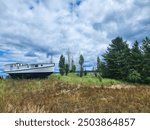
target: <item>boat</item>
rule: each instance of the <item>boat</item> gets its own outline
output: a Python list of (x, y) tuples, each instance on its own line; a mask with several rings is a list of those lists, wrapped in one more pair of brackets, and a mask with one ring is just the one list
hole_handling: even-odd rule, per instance
[(45, 78), (47, 77), (54, 72), (55, 63), (46, 63), (30, 64), (14, 63), (12, 64), (6, 64), (4, 67), (4, 71), (8, 74), (10, 74), (8, 75), (12, 78), (18, 79), (17, 78), (21, 79), (19, 78), (23, 79), (26, 78), (24, 79), (40, 78)]

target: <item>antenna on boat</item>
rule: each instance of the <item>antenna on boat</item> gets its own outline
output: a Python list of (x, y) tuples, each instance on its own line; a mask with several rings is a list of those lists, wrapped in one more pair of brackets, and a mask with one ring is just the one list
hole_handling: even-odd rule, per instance
[(53, 57), (51, 53), (50, 63), (53, 63)]

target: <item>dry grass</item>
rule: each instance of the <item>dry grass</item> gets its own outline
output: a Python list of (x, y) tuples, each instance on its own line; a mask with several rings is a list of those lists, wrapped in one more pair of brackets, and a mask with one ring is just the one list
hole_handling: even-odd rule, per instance
[(58, 113), (67, 112), (150, 112), (150, 86), (130, 85), (124, 85), (126, 84), (118, 85), (114, 85), (106, 88), (104, 87), (99, 87), (76, 85), (66, 83), (54, 80), (0, 80), (0, 112), (45, 112), (55, 112), (53, 113), (60, 112)]

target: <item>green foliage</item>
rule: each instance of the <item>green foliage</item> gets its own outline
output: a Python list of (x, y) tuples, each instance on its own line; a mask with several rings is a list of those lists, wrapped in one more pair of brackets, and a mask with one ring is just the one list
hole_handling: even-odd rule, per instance
[(142, 47), (143, 55), (143, 62), (142, 69), (143, 67), (142, 72), (142, 79), (145, 81), (143, 82), (150, 83), (149, 80), (146, 79), (149, 79), (150, 75), (150, 40), (147, 36), (143, 41)]
[(83, 55), (80, 55), (79, 61), (80, 67), (80, 77), (84, 76), (83, 75), (84, 68), (83, 70), (84, 59)]
[(59, 80), (63, 77), (59, 74), (51, 74), (49, 77), (50, 80)]
[(80, 55), (79, 63), (81, 67), (82, 65), (83, 67), (84, 62), (84, 58), (83, 55)]
[(100, 75), (101, 77), (102, 73), (101, 62), (99, 57), (97, 57), (97, 71), (98, 75)]
[(72, 72), (75, 73), (76, 71), (76, 65), (73, 65), (72, 68)]
[(80, 70), (80, 77), (82, 77), (84, 73), (84, 69), (81, 65)]
[(130, 56), (129, 58), (130, 54), (130, 50), (127, 43), (125, 42), (127, 41), (122, 41), (124, 40), (120, 37), (118, 37), (114, 39), (113, 38), (112, 42), (107, 49), (106, 55), (105, 53), (103, 56), (106, 63), (108, 76), (111, 78), (121, 79), (125, 79), (123, 78), (127, 77), (129, 69), (129, 65), (128, 67)]
[(97, 77), (97, 73), (95, 68), (93, 67), (92, 71), (95, 77)]
[(65, 64), (65, 72), (67, 76), (69, 72), (69, 64)]
[(97, 72), (96, 76), (99, 80), (101, 83), (102, 79), (102, 69), (104, 69), (103, 66), (102, 62), (101, 62), (99, 57), (97, 57), (97, 68), (96, 72)]
[(94, 86), (92, 85), (101, 86), (109, 86), (117, 84), (121, 84), (121, 82), (117, 80), (109, 79), (102, 79), (102, 77), (96, 77), (92, 74), (87, 74), (86, 76), (80, 77), (73, 73), (69, 73), (68, 76), (62, 76), (58, 74), (54, 74), (50, 75), (50, 76), (49, 78), (53, 80), (57, 80), (60, 81), (58, 80), (65, 82), (70, 83), (68, 84), (73, 84), (77, 85), (78, 84), (85, 85), (89, 86), (90, 85)]
[(62, 54), (60, 57), (59, 64), (59, 70), (61, 75), (64, 75), (65, 71), (65, 58)]
[(84, 71), (84, 76), (88, 75), (87, 74), (86, 68)]
[(102, 77), (103, 76), (99, 75), (97, 76), (100, 82), (102, 82)]
[(133, 46), (131, 50), (130, 63), (129, 61), (130, 69), (133, 69), (141, 73), (142, 69), (142, 64), (143, 58), (142, 53), (139, 47), (139, 43), (136, 41)]
[(145, 81), (144, 79), (145, 83), (150, 84), (150, 77), (146, 77)]
[[(102, 72), (102, 76), (103, 75), (107, 77), (116, 79), (127, 80), (131, 82), (137, 82), (150, 83), (149, 81), (150, 71), (150, 39), (147, 37), (144, 39), (142, 45), (140, 49), (139, 44), (136, 40), (132, 47), (133, 48), (129, 49), (128, 44), (120, 37), (118, 37), (114, 39), (113, 38), (112, 42), (107, 49), (107, 51), (103, 56), (105, 61), (101, 68)], [(135, 71), (130, 71), (130, 70), (134, 70)]]
[(107, 72), (107, 67), (105, 63), (103, 62), (101, 62), (101, 71), (103, 79), (105, 76), (106, 78), (108, 73)]
[(128, 81), (133, 82), (135, 83), (140, 81), (141, 79), (141, 77), (140, 72), (139, 74), (136, 70), (132, 70), (129, 74), (128, 79)]
[(73, 73), (75, 73), (76, 69), (76, 65), (74, 64), (74, 60), (72, 60), (72, 64), (71, 71)]

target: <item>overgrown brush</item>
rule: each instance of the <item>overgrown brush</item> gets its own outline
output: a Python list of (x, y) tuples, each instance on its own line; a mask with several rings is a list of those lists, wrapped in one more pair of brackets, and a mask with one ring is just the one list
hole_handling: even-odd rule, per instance
[(70, 84), (66, 82), (59, 80), (45, 80), (0, 80), (0, 112), (43, 112), (41, 113), (50, 112), (55, 112), (53, 113), (60, 112), (101, 112), (150, 112), (150, 86), (135, 86), (131, 88), (127, 87), (123, 84), (125, 86), (112, 89), (111, 87), (96, 87), (91, 85), (91, 87), (82, 84)]

